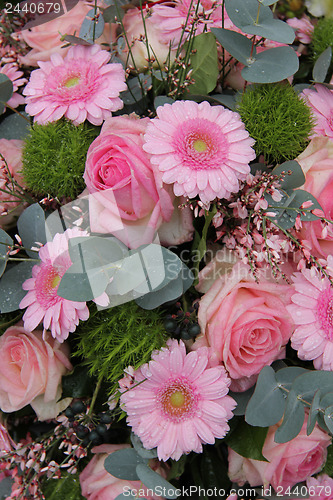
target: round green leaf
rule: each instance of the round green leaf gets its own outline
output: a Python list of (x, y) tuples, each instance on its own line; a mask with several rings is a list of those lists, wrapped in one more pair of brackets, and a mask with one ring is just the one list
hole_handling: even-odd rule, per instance
[(142, 458), (133, 448), (129, 448), (125, 449), (122, 449), (114, 452), (107, 457), (104, 462), (104, 466), (107, 472), (120, 479), (133, 480), (138, 480), (140, 479), (136, 471), (136, 468), (139, 464), (144, 465), (147, 461)]
[(2, 277), (0, 281), (0, 313), (7, 313), (19, 309), (19, 304), (26, 294), (26, 291), (22, 290), (22, 285), (25, 280), (31, 277), (32, 269), (36, 262), (26, 261), (18, 264), (7, 270), (7, 271)]
[(275, 175), (279, 175), (283, 172), (291, 171), (291, 175), (286, 175), (282, 183), (281, 182), (281, 187), (285, 190), (290, 190), (302, 186), (305, 182), (305, 176), (303, 171), (301, 167), (297, 161), (291, 160), (292, 161), (287, 161), (283, 163), (277, 167), (273, 169), (272, 173)]
[(279, 383), (276, 378), (274, 370), (270, 367), (266, 365), (261, 371), (259, 375), (254, 393), (247, 406), (245, 416), (246, 422), (253, 426), (266, 427), (276, 424), (283, 416), (285, 404), (285, 398), (279, 387)]
[(324, 419), (327, 426), (331, 433), (333, 433), (333, 406), (330, 406), (325, 409)]
[[(93, 8), (88, 12), (86, 17), (83, 22), (80, 29), (79, 37), (90, 42), (93, 42), (103, 34), (105, 23), (102, 14)], [(97, 20), (94, 20), (95, 13), (98, 17)]]
[(321, 392), (319, 388), (315, 393), (313, 398), (309, 412), (308, 420), (307, 425), (307, 435), (311, 434), (314, 428), (317, 421), (317, 418), (320, 407), (320, 404)]
[(170, 499), (174, 499), (178, 498), (177, 491), (175, 487), (146, 465), (142, 464), (138, 464), (136, 467), (136, 471), (137, 475), (144, 485), (149, 489), (153, 490), (157, 487), (163, 490), (163, 497)]
[[(217, 40), (235, 59), (239, 61), (245, 65), (248, 65), (248, 59), (251, 57), (252, 41), (245, 36), (237, 32), (231, 30), (220, 28), (211, 28), (211, 31), (215, 36)], [(255, 57), (256, 51), (255, 46), (253, 52), (253, 57)]]
[(216, 86), (219, 72), (218, 71), (218, 58), (216, 42), (213, 34), (209, 32), (194, 36), (192, 48), (195, 52), (191, 55), (190, 62), (192, 71), (191, 78), (195, 82), (189, 86), (189, 94), (206, 94), (212, 91)]
[(9, 77), (2, 73), (0, 73), (0, 114), (2, 114), (5, 108), (5, 105), (13, 95), (13, 84)]
[(288, 394), (284, 415), (283, 421), (280, 427), (276, 430), (274, 438), (275, 442), (279, 443), (283, 443), (287, 442), (291, 440), (297, 436), (301, 430), (304, 420), (305, 416), (304, 407), (302, 403), (298, 398), (296, 393), (292, 388)]
[(45, 216), (43, 210), (38, 203), (36, 203), (26, 208), (19, 218), (17, 224), (19, 234), (22, 240), (23, 246), (27, 249), (26, 252), (32, 259), (38, 257), (38, 253), (29, 250), (33, 246), (37, 247), (36, 243), (38, 242), (44, 245), (46, 243), (45, 222)]
[(243, 69), (241, 73), (243, 78), (248, 81), (254, 83), (272, 83), (281, 81), (293, 75), (298, 70), (299, 62), (296, 52), (290, 47), (286, 46), (287, 47), (278, 47), (266, 50), (256, 55), (253, 62), (248, 66)]
[(0, 229), (0, 276), (2, 276), (6, 268), (7, 263), (8, 259), (8, 252), (12, 249), (13, 243), (13, 241), (11, 237), (2, 229)]
[(332, 50), (331, 46), (329, 46), (323, 51), (317, 60), (313, 68), (313, 80), (316, 82), (323, 83), (325, 79), (326, 78), (327, 72), (331, 63), (332, 54)]

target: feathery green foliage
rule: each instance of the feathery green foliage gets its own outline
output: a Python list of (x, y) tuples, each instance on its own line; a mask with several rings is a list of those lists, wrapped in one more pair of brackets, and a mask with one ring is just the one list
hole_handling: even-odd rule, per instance
[(331, 46), (333, 50), (333, 18), (323, 18), (318, 20), (318, 23), (315, 25), (312, 37), (311, 46), (313, 57), (315, 61), (316, 61), (323, 51), (330, 46)]
[(85, 189), (85, 183), (83, 179), (87, 150), (98, 134), (97, 129), (84, 125), (75, 126), (69, 121), (59, 121), (41, 125), (35, 124), (31, 129), (26, 141), (23, 153), (23, 175), (28, 188), (37, 195), (45, 196), (49, 195), (61, 199), (62, 197), (74, 199)]
[(98, 376), (103, 375), (111, 384), (111, 393), (117, 388), (118, 381), (123, 375), (123, 370), (130, 365), (136, 369), (144, 363), (150, 361), (152, 351), (159, 349), (164, 345), (167, 339), (161, 314), (156, 310), (148, 311), (141, 308), (134, 301), (101, 311), (92, 310), (89, 320), (81, 324), (77, 331), (78, 345), (74, 355), (83, 357), (85, 365), (89, 366), (89, 374)]
[(257, 155), (264, 154), (266, 160), (277, 163), (297, 157), (307, 146), (313, 125), (313, 121), (310, 110), (304, 101), (293, 89), (289, 84), (279, 83), (249, 86), (238, 103), (238, 111), (251, 137), (256, 140), (254, 147)]

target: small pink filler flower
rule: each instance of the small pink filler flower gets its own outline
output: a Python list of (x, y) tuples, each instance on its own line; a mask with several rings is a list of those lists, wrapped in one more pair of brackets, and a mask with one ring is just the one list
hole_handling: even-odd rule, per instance
[(165, 461), (170, 458), (178, 460), (182, 454), (194, 451), (198, 453), (202, 452), (202, 444), (208, 443), (213, 444), (216, 438), (223, 438), (229, 430), (228, 421), (233, 415), (232, 411), (236, 405), (235, 401), (227, 395), (230, 381), (223, 366), (208, 368), (209, 350), (204, 347), (187, 354), (184, 343), (173, 340), (169, 340), (166, 347), (154, 353), (150, 362), (140, 367), (135, 374), (135, 383), (143, 382), (122, 394), (121, 402), (127, 414), (127, 422), (133, 428), (133, 432), (139, 436), (145, 448), (149, 449), (157, 447), (158, 458)]
[(86, 46), (77, 45), (69, 49), (67, 55), (63, 58), (58, 54), (53, 54), (50, 61), (45, 62), (39, 61), (40, 69), (33, 70), (30, 79), (23, 92), (27, 103), (26, 110), (34, 119), (38, 123), (43, 124), (58, 120), (64, 116), (76, 125), (83, 123), (86, 119), (94, 125), (99, 125), (115, 111), (123, 108), (123, 103), (119, 97), (120, 92), (126, 90), (125, 75), (124, 69), (120, 63), (113, 63), (107, 64), (110, 58), (110, 53), (101, 49), (98, 45)]
[(291, 298), (293, 304), (286, 307), (294, 321), (296, 328), (291, 338), (291, 342), (292, 348), (298, 351), (298, 357), (303, 360), (313, 360), (315, 369), (333, 371), (333, 288), (330, 284), (328, 278), (321, 278), (317, 270), (313, 269), (304, 269), (300, 272), (295, 273), (292, 278), (295, 291)]
[(255, 158), (255, 153), (251, 146), (256, 142), (249, 136), (238, 113), (226, 109), (222, 106), (212, 106), (207, 102), (197, 103), (193, 101), (177, 101), (157, 108), (157, 117), (148, 124), (143, 149), (152, 155), (151, 162), (159, 171), (163, 172), (162, 180), (167, 184), (172, 184), (176, 196), (185, 196), (192, 198), (198, 195), (205, 204), (217, 198), (228, 198), (232, 192), (239, 192), (239, 180), (244, 180), (250, 171), (249, 162)]
[(56, 234), (53, 241), (46, 243), (39, 251), (39, 256), (41, 263), (34, 266), (32, 270), (32, 278), (27, 279), (23, 284), (22, 288), (29, 291), (20, 303), (20, 309), (28, 307), (23, 316), (24, 328), (31, 333), (40, 323), (43, 319), (43, 325), (45, 329), (50, 329), (53, 337), (62, 342), (67, 338), (70, 332), (74, 332), (80, 320), (87, 320), (89, 316), (89, 311), (85, 302), (76, 302), (65, 299), (57, 295), (58, 286), (63, 275), (72, 264), (68, 250), (68, 239), (87, 235), (87, 233), (76, 228), (68, 229), (63, 233)]

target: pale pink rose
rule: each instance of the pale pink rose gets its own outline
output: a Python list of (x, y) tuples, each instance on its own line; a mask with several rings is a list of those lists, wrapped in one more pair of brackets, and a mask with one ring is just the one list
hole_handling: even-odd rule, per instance
[[(292, 288), (288, 285), (278, 284), (272, 279), (268, 269), (259, 273), (259, 283), (256, 283), (248, 265), (238, 262), (226, 274), (224, 265), (222, 276), (218, 271), (214, 283), (200, 300), (198, 319), (202, 333), (193, 344), (193, 349), (203, 346), (210, 346), (213, 351), (216, 361), (224, 364), (232, 380), (231, 390), (242, 391), (253, 385), (260, 371), (263, 367), (284, 356), (284, 348), (291, 336), (293, 329), (293, 322), (286, 309), (286, 305), (290, 303)], [(212, 267), (204, 277), (199, 275), (199, 291), (205, 290), (205, 279), (212, 280)]]
[(169, 52), (169, 43), (162, 42), (159, 24), (155, 22), (152, 17), (147, 17), (144, 11), (145, 21), (145, 28), (143, 24), (141, 10), (137, 8), (128, 10), (122, 20), (126, 35), (131, 48), (131, 55), (126, 42), (122, 51), (119, 51), (119, 57), (130, 66), (134, 66), (137, 71), (141, 71), (148, 68), (148, 60), (147, 45), (145, 37), (145, 29), (149, 46), (149, 56), (152, 61), (152, 66), (156, 68), (164, 68), (167, 60), (169, 66), (174, 60), (177, 48), (172, 48)]
[(308, 489), (309, 495), (312, 500), (331, 500), (333, 496), (333, 479), (326, 474), (321, 475), (316, 477), (317, 478), (311, 477), (306, 480), (306, 485)]
[[(171, 189), (163, 184), (160, 173), (152, 169), (149, 156), (142, 148), (144, 141), (143, 136), (150, 118), (140, 118), (134, 114), (108, 118), (105, 122), (100, 134), (92, 143), (88, 151), (84, 177), (89, 193), (90, 222), (92, 231), (96, 232), (113, 234), (131, 248), (135, 248), (143, 244), (152, 242), (157, 231), (164, 222), (169, 224), (168, 229), (163, 234), (161, 238), (165, 244), (177, 244), (181, 242), (190, 240), (193, 232), (192, 219), (188, 209), (181, 210), (173, 207), (176, 200)], [(178, 198), (178, 204), (183, 201)], [(173, 217), (175, 211), (178, 217)]]
[[(312, 194), (318, 201), (322, 207), (326, 218), (332, 220), (333, 216), (333, 141), (326, 137), (315, 137), (310, 143), (303, 153), (296, 159), (301, 166), (305, 174), (306, 181), (302, 188)], [(333, 253), (333, 232), (331, 223), (327, 226), (327, 235), (323, 230), (323, 224), (318, 220), (310, 222), (303, 222), (303, 228), (300, 234), (301, 239), (308, 241), (310, 245), (312, 254), (318, 257), (326, 257)]]
[(312, 475), (319, 472), (322, 468), (326, 460), (327, 454), (327, 448), (331, 443), (331, 437), (316, 425), (312, 433), (308, 437), (306, 433), (307, 425), (307, 415), (300, 432), (297, 437), (286, 443), (275, 443), (274, 438), (275, 432), (280, 424), (277, 424), (269, 428), (262, 452), (263, 456), (269, 461), (267, 462), (249, 459), (242, 457), (229, 448), (229, 476), (232, 481), (242, 485), (248, 481), (251, 486), (257, 486), (264, 485), (265, 488), (271, 485), (275, 490), (280, 486), (285, 489), (307, 479)]
[[(12, 139), (13, 140), (0, 139), (0, 161), (0, 189), (7, 191), (13, 191), (13, 186), (11, 181), (11, 177), (23, 187), (24, 185), (20, 172), (22, 168), (22, 150), (24, 142), (25, 141)], [(9, 227), (15, 222), (17, 216), (22, 212), (24, 205), (20, 199), (14, 195), (0, 191), (0, 226), (3, 230)], [(8, 174), (5, 162), (2, 157), (6, 160), (10, 175)]]
[(44, 404), (52, 404), (60, 397), (59, 388), (62, 377), (67, 371), (73, 369), (69, 360), (69, 349), (66, 343), (61, 344), (46, 333), (43, 340), (42, 331), (28, 332), (19, 324), (7, 329), (0, 339), (0, 409), (5, 412), (14, 412), (29, 404), (33, 407), (36, 400), (39, 408), (41, 401), (40, 395), (43, 395), (42, 400)]
[[(116, 451), (131, 447), (127, 444), (107, 444), (95, 447), (92, 451), (95, 455), (85, 468), (80, 475), (80, 482), (82, 494), (87, 500), (113, 500), (122, 493), (131, 491), (129, 490), (133, 489), (142, 491), (139, 496), (144, 497), (148, 500), (163, 500), (163, 497), (154, 495), (144, 494), (146, 489), (141, 481), (137, 481), (123, 480), (115, 477), (106, 471), (104, 467), (104, 462), (108, 455)], [(157, 461), (151, 461), (151, 465), (154, 470), (165, 477), (164, 471), (159, 465)]]
[[(21, 31), (20, 35), (26, 43), (32, 50), (25, 55), (20, 57), (20, 62), (24, 65), (38, 67), (38, 61), (49, 61), (52, 54), (59, 53), (63, 58), (67, 53), (70, 47), (62, 48), (66, 43), (60, 40), (63, 35), (79, 35), (81, 25), (88, 12), (94, 7), (94, 2), (90, 2), (79, 0), (77, 4), (68, 12), (46, 23), (27, 29)], [(115, 38), (114, 29), (106, 22), (104, 33), (100, 38), (96, 40), (96, 43), (110, 43)]]

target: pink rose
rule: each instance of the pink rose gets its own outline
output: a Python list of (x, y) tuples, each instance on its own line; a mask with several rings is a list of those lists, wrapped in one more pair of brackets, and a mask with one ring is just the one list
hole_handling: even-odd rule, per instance
[[(192, 217), (188, 209), (181, 210), (173, 207), (176, 200), (171, 190), (162, 183), (161, 173), (153, 171), (148, 154), (142, 148), (144, 141), (143, 136), (150, 118), (140, 118), (133, 114), (128, 116), (111, 117), (105, 121), (100, 134), (92, 143), (88, 151), (84, 177), (89, 193), (90, 222), (92, 231), (96, 232), (113, 234), (131, 248), (135, 248), (143, 244), (152, 242), (156, 232), (164, 222), (169, 223), (167, 234), (163, 233), (160, 239), (167, 244), (177, 244), (190, 240), (193, 232)], [(175, 209), (177, 217), (173, 217)], [(182, 201), (178, 199), (177, 205)]]
[[(70, 47), (62, 48), (65, 44), (61, 39), (62, 35), (74, 35), (78, 36), (81, 25), (88, 12), (94, 7), (94, 3), (79, 0), (75, 6), (68, 12), (46, 23), (26, 29), (19, 32), (26, 44), (33, 49), (25, 55), (20, 57), (21, 64), (38, 67), (37, 61), (49, 61), (52, 54), (59, 53), (63, 58), (67, 53)], [(114, 29), (107, 22), (105, 28), (103, 35), (95, 43), (111, 43), (114, 38)]]
[[(5, 162), (0, 155), (0, 190), (13, 191), (11, 176), (23, 187), (24, 185), (20, 172), (22, 168), (22, 150), (24, 142), (25, 141), (12, 139), (13, 140), (0, 139), (0, 153), (6, 161), (10, 174), (7, 173)], [(17, 216), (23, 211), (24, 205), (20, 199), (14, 195), (0, 191), (0, 226), (3, 230), (9, 227), (15, 222), (15, 216)]]
[(122, 20), (125, 32), (131, 48), (131, 55), (128, 54), (128, 48), (126, 43), (124, 49), (119, 53), (119, 57), (130, 66), (134, 66), (132, 57), (133, 56), (136, 70), (141, 71), (148, 68), (148, 60), (147, 47), (145, 37), (145, 29), (146, 31), (150, 51), (149, 55), (151, 59), (153, 67), (158, 68), (164, 68), (165, 62), (170, 60), (171, 65), (174, 60), (176, 53), (176, 47), (170, 50), (169, 56), (169, 43), (162, 42), (159, 24), (154, 22), (152, 17), (145, 16), (145, 27), (143, 26), (142, 15), (140, 9), (135, 8), (128, 10)]
[[(303, 153), (296, 159), (301, 166), (306, 177), (306, 181), (302, 188), (312, 194), (318, 201), (322, 207), (326, 218), (332, 220), (333, 216), (333, 141), (326, 137), (315, 137), (310, 143)], [(333, 253), (333, 233), (332, 226), (329, 224), (325, 232), (321, 221), (304, 222), (300, 235), (303, 240), (307, 240), (310, 244), (312, 254), (318, 257), (326, 257)]]
[[(120, 449), (130, 448), (130, 445), (124, 444), (114, 445), (116, 444), (107, 444), (95, 447), (92, 451), (96, 454), (84, 469), (80, 475), (80, 482), (82, 494), (87, 500), (113, 500), (122, 493), (130, 492), (130, 489), (140, 490), (142, 494), (138, 496), (144, 497), (148, 500), (160, 500), (164, 498), (159, 496), (144, 494), (145, 488), (141, 481), (132, 481), (119, 479), (113, 476), (104, 469), (104, 462), (108, 455)], [(154, 470), (165, 477), (164, 470), (159, 466), (156, 460), (155, 465)]]
[[(194, 349), (205, 345), (212, 348), (216, 361), (224, 364), (232, 380), (231, 390), (242, 391), (253, 385), (261, 369), (275, 360), (284, 356), (284, 347), (287, 343), (293, 331), (293, 325), (292, 320), (285, 307), (290, 301), (292, 290), (290, 286), (277, 284), (262, 272), (259, 278), (259, 283), (256, 283), (247, 265), (237, 262), (228, 273), (223, 265), (223, 274), (217, 273), (217, 277), (213, 284), (201, 299), (198, 314), (198, 318), (202, 333), (193, 344)], [(200, 279), (198, 290), (204, 289), (204, 280)], [(211, 271), (204, 275), (208, 280), (212, 280)], [(271, 275), (267, 269), (267, 275)]]
[(39, 410), (43, 419), (52, 418), (45, 412), (44, 405), (56, 408), (55, 404), (62, 394), (59, 390), (62, 376), (73, 367), (68, 358), (69, 350), (66, 344), (60, 344), (47, 333), (44, 341), (41, 331), (28, 332), (19, 324), (7, 329), (0, 339), (0, 409), (5, 412), (12, 412), (20, 409), (29, 404), (34, 408), (39, 417)]
[(270, 427), (263, 447), (262, 454), (269, 462), (263, 462), (242, 457), (229, 448), (229, 476), (232, 481), (242, 485), (247, 481), (252, 486), (258, 486), (263, 485), (267, 488), (270, 484), (276, 491), (279, 486), (285, 489), (305, 480), (310, 476), (320, 471), (326, 460), (327, 452), (327, 448), (331, 443), (331, 437), (316, 425), (313, 431), (308, 437), (306, 433), (307, 425), (307, 417), (306, 417), (300, 433), (293, 439), (286, 443), (275, 443), (274, 438), (275, 432), (280, 423)]

